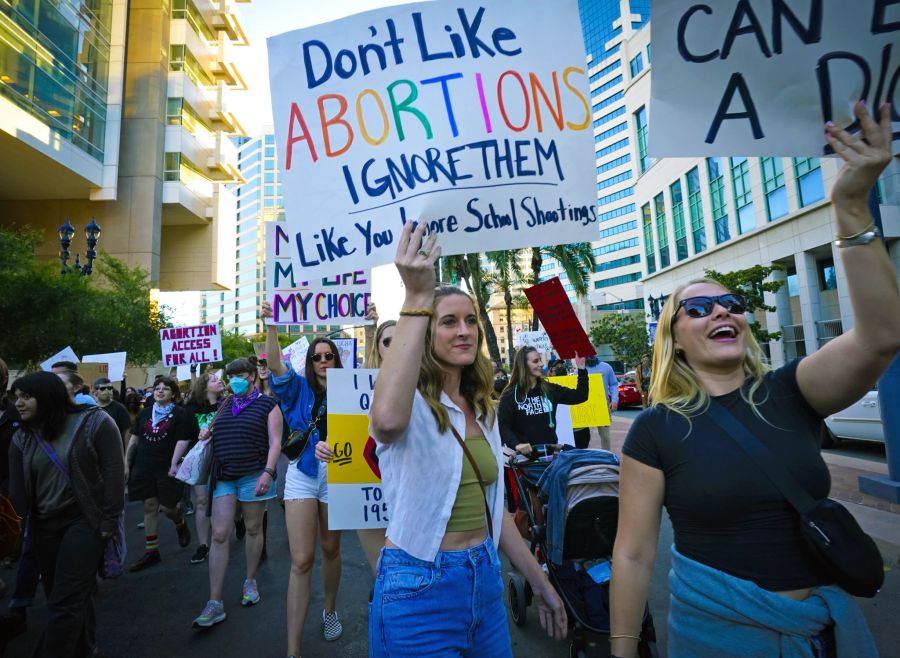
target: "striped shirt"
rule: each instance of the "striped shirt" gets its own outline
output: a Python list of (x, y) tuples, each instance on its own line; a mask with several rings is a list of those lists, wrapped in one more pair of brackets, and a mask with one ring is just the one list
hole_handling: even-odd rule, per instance
[(235, 417), (229, 409), (224, 409), (215, 421), (213, 428), (213, 444), (218, 480), (232, 480), (261, 471), (266, 465), (269, 449), (268, 426), (268, 415), (277, 404), (273, 397), (261, 395)]

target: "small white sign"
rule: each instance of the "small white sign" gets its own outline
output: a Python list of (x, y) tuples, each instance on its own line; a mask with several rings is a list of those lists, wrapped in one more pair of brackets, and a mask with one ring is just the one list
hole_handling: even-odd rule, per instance
[(84, 355), (82, 359), (82, 363), (107, 363), (109, 367), (108, 372), (109, 379), (113, 382), (123, 381), (126, 363), (127, 352), (117, 352), (115, 353), (109, 353), (88, 355)]
[(533, 347), (542, 353), (552, 352), (553, 348), (549, 336), (543, 331), (522, 331), (515, 335), (514, 339), (516, 348), (527, 347)]
[(46, 371), (50, 371), (52, 364), (61, 361), (69, 361), (77, 364), (80, 362), (77, 356), (71, 346), (68, 346), (41, 363), (42, 370)]

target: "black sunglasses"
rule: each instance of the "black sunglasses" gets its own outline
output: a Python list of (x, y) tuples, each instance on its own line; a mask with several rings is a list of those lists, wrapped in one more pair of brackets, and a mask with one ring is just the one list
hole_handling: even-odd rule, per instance
[(102, 391), (113, 390), (113, 386), (109, 385), (110, 386), (98, 386), (97, 389), (98, 391)]
[(382, 339), (382, 345), (386, 348), (390, 347), (392, 341), (392, 337), (386, 337)]
[(316, 363), (320, 362), (323, 358), (329, 362), (334, 360), (335, 355), (331, 352), (327, 352), (325, 353), (317, 353), (312, 356), (312, 361)]
[(711, 314), (716, 304), (720, 305), (728, 312), (732, 314), (741, 314), (745, 313), (746, 307), (746, 302), (742, 295), (730, 293), (722, 295), (714, 296), (700, 296), (692, 297), (681, 300), (678, 304), (678, 308), (684, 308), (685, 313), (688, 317), (695, 318), (700, 318), (708, 316)]

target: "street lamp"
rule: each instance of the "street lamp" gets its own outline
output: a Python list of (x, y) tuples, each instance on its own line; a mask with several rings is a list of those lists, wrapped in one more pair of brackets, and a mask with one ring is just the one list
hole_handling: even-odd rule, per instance
[(669, 295), (661, 295), (655, 299), (651, 294), (647, 299), (651, 314), (654, 320), (658, 321), (661, 310), (665, 303)]
[(62, 264), (61, 273), (65, 274), (74, 272), (82, 276), (90, 275), (92, 271), (92, 264), (97, 255), (95, 249), (99, 240), (101, 228), (92, 217), (90, 222), (85, 228), (85, 236), (87, 247), (85, 254), (86, 262), (83, 267), (80, 262), (80, 254), (76, 253), (73, 268), (67, 264), (70, 256), (69, 248), (76, 231), (74, 226), (68, 220), (58, 228), (59, 241), (60, 247), (59, 258)]
[(616, 310), (623, 314), (625, 313), (625, 300), (612, 293), (605, 291), (601, 291), (600, 294), (603, 297), (605, 305), (605, 298), (608, 296), (612, 297), (618, 304), (614, 305), (622, 304)]

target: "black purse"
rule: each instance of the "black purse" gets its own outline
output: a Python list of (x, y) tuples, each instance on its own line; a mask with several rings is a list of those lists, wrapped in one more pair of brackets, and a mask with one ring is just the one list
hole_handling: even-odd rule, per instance
[(318, 425), (319, 420), (326, 413), (326, 405), (324, 400), (319, 406), (317, 413), (306, 428), (302, 430), (292, 430), (287, 436), (283, 436), (281, 444), (281, 452), (287, 456), (291, 464), (295, 463), (300, 457), (307, 446), (311, 435)]
[(732, 438), (755, 463), (795, 509), (800, 517), (802, 533), (809, 548), (820, 564), (839, 586), (852, 595), (869, 598), (874, 597), (884, 583), (884, 564), (879, 550), (872, 538), (863, 531), (856, 520), (844, 506), (831, 499), (814, 500), (798, 483), (781, 461), (744, 426), (731, 412), (712, 398), (709, 406), (710, 418), (724, 430), (725, 434)]

